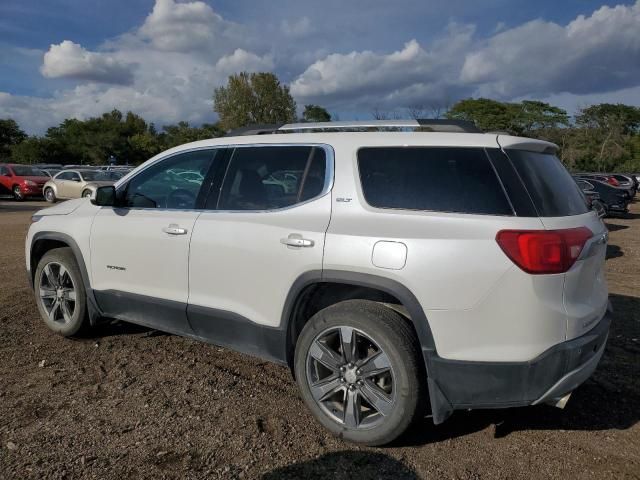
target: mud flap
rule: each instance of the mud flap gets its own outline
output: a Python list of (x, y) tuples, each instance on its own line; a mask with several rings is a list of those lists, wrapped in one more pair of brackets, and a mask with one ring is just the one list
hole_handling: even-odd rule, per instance
[(429, 392), (433, 424), (439, 425), (449, 418), (453, 412), (453, 407), (439, 387), (435, 380), (430, 377), (427, 378)]

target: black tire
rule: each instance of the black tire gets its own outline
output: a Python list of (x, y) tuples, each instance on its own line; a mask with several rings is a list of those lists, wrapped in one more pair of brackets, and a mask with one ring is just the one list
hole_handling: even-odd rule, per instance
[(12, 193), (15, 201), (23, 201), (25, 198), (19, 186), (20, 185), (14, 185), (12, 189)]
[[(89, 325), (88, 316), (86, 292), (81, 273), (75, 257), (70, 248), (57, 248), (48, 251), (40, 260), (36, 269), (34, 279), (34, 288), (36, 301), (41, 317), (49, 329), (64, 336), (74, 336)], [(62, 265), (68, 274), (64, 282), (57, 282), (62, 286), (72, 286), (74, 290), (73, 312), (68, 319), (64, 318), (59, 321), (50, 318), (48, 304), (54, 300), (44, 300), (41, 295), (44, 280), (48, 289), (54, 282), (49, 282), (45, 267), (49, 266), (49, 273), (57, 265)], [(58, 313), (62, 314), (62, 308), (58, 308)]]
[(91, 197), (91, 190), (84, 190), (82, 193), (82, 197), (85, 198)]
[(55, 203), (57, 199), (56, 198), (55, 193), (51, 187), (49, 187), (45, 189), (44, 193), (44, 197), (47, 202), (51, 203)]
[[(398, 438), (424, 410), (425, 378), (418, 341), (412, 328), (396, 311), (375, 302), (362, 300), (347, 300), (328, 307), (315, 314), (304, 327), (297, 341), (295, 354), (294, 367), (297, 381), (304, 401), (318, 421), (335, 435), (349, 441), (374, 446), (387, 444)], [(338, 327), (347, 327), (355, 329), (377, 344), (386, 355), (393, 375), (393, 401), (386, 414), (377, 416), (376, 424), (365, 428), (361, 425), (354, 428), (347, 426), (345, 422), (335, 418), (315, 400), (310, 385), (308, 361), (315, 361), (309, 356), (312, 345), (324, 335), (331, 335), (332, 329)], [(360, 392), (362, 387), (350, 384), (344, 392), (344, 421), (346, 417), (346, 397), (350, 388)], [(340, 381), (353, 381), (353, 377), (349, 380), (344, 376)], [(366, 399), (360, 394), (360, 402)], [(364, 384), (358, 380), (358, 385)]]

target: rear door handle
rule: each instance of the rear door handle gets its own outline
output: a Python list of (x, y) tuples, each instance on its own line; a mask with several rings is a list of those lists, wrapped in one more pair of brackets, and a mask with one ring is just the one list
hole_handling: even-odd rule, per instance
[(283, 244), (292, 247), (311, 247), (315, 245), (313, 240), (303, 238), (302, 235), (293, 233), (286, 238), (283, 238), (279, 241)]
[(183, 228), (181, 228), (176, 224), (171, 224), (167, 227), (163, 227), (162, 231), (170, 235), (184, 235), (187, 233), (187, 229)]

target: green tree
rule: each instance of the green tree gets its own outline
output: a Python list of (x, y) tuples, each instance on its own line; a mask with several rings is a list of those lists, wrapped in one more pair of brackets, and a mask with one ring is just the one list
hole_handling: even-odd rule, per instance
[(43, 163), (49, 163), (48, 161), (49, 155), (47, 145), (48, 142), (45, 139), (37, 137), (28, 137), (19, 143), (11, 146), (11, 162), (26, 164)]
[(514, 122), (521, 134), (527, 135), (537, 131), (545, 130), (569, 125), (569, 117), (567, 113), (564, 109), (539, 101), (525, 100), (518, 104), (510, 104), (513, 109), (517, 112), (516, 118)]
[(171, 125), (163, 126), (163, 132), (160, 136), (160, 141), (164, 150), (182, 144), (200, 140), (222, 136), (225, 133), (218, 124), (204, 124), (200, 127), (191, 127), (188, 122), (182, 121), (175, 125)]
[(284, 123), (294, 121), (296, 113), (296, 104), (291, 95), (288, 86), (282, 84), (274, 74), (266, 72), (252, 73), (243, 72), (229, 77), (227, 86), (216, 88), (214, 92), (214, 109), (219, 115), (221, 127), (226, 130), (238, 128), (252, 124)]
[(612, 104), (604, 103), (589, 106), (580, 110), (576, 117), (576, 125), (586, 128), (607, 129), (614, 129), (623, 134), (630, 134), (637, 133), (640, 126), (640, 107), (631, 106), (622, 104)]
[(305, 106), (303, 114), (303, 120), (309, 122), (326, 122), (331, 121), (331, 116), (327, 110), (319, 105), (310, 104)]
[(16, 121), (10, 118), (5, 119), (0, 119), (0, 161), (1, 161), (7, 158), (11, 155), (11, 147), (18, 144), (28, 137), (25, 132), (21, 130)]
[(514, 125), (515, 111), (509, 104), (490, 99), (483, 98), (475, 99), (470, 98), (459, 101), (451, 107), (445, 116), (450, 119), (455, 119), (473, 121), (481, 130), (488, 131), (505, 131), (514, 132)]
[(467, 99), (457, 102), (446, 114), (446, 118), (474, 121), (479, 128), (485, 131), (504, 131), (517, 135), (530, 135), (545, 130), (569, 125), (569, 118), (566, 111), (562, 109), (543, 102), (526, 100), (519, 103), (509, 103), (483, 98), (477, 99)]

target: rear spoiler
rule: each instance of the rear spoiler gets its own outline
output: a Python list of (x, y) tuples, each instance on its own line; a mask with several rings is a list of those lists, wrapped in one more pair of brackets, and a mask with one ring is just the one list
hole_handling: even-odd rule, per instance
[(503, 149), (513, 149), (530, 151), (544, 153), (555, 154), (559, 148), (556, 144), (542, 140), (532, 139), (524, 137), (517, 137), (515, 136), (498, 134), (496, 140), (499, 146)]

